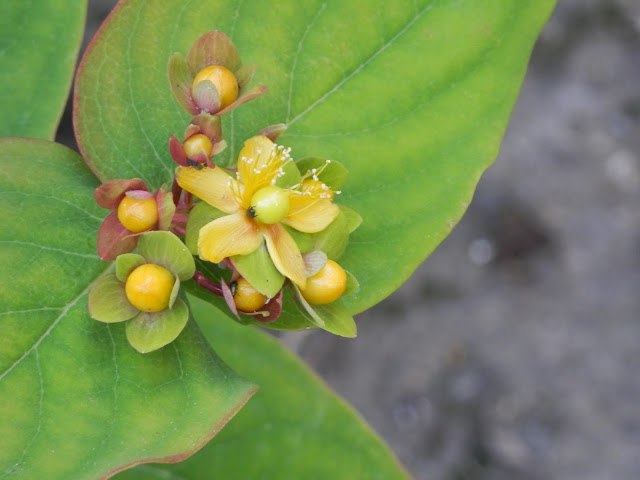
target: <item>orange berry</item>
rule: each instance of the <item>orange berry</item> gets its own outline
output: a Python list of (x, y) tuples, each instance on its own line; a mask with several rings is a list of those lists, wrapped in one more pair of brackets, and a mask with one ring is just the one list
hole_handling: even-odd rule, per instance
[(154, 264), (143, 264), (134, 269), (128, 277), (125, 284), (125, 291), (127, 298), (132, 305), (142, 311), (147, 312), (156, 312), (164, 310), (168, 307), (172, 291), (176, 281), (174, 276), (164, 267)]
[(244, 278), (240, 278), (235, 282), (236, 286), (234, 296), (234, 301), (238, 310), (243, 312), (250, 313), (256, 312), (264, 306), (268, 297), (267, 297), (259, 292)]
[(213, 145), (212, 141), (207, 137), (203, 134), (195, 134), (185, 140), (183, 146), (184, 151), (188, 158), (194, 157), (201, 152), (205, 154), (207, 158), (210, 158), (212, 153)]
[(326, 264), (321, 270), (311, 277), (307, 278), (306, 287), (300, 290), (303, 296), (310, 304), (317, 305), (329, 304), (342, 296), (346, 289), (347, 281), (347, 277), (345, 272), (339, 264), (332, 260), (328, 260)]
[(228, 69), (221, 65), (211, 65), (201, 70), (196, 76), (192, 85), (192, 90), (201, 82), (207, 80), (211, 82), (218, 92), (221, 104), (221, 110), (227, 107), (238, 98), (239, 88), (237, 80), (234, 74)]
[(144, 199), (138, 199), (127, 196), (125, 196), (120, 203), (117, 210), (117, 215), (120, 222), (125, 228), (134, 233), (139, 233), (150, 229), (155, 226), (158, 220), (158, 212), (157, 203), (155, 197), (151, 197)]

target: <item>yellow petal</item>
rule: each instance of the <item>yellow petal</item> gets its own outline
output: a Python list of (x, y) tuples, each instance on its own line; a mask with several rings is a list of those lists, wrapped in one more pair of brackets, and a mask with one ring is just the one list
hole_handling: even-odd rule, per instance
[(291, 195), (289, 212), (286, 218), (282, 222), (290, 226), (299, 231), (307, 233), (315, 233), (324, 230), (339, 214), (339, 207), (327, 199), (319, 199), (311, 196), (297, 195)]
[(305, 267), (301, 252), (293, 239), (281, 224), (263, 225), (263, 231), (267, 246), (268, 251), (275, 266), (281, 273), (301, 288), (306, 287), (306, 276)]
[(282, 147), (278, 148), (268, 137), (259, 135), (251, 138), (246, 141), (239, 155), (238, 164), (239, 179), (245, 187), (244, 194), (245, 203), (249, 202), (254, 193), (260, 189), (269, 185), (276, 177), (286, 157), (283, 153)]
[(235, 213), (242, 208), (237, 197), (240, 191), (240, 186), (237, 181), (220, 168), (207, 168), (197, 169), (193, 167), (179, 167), (177, 170), (176, 179), (181, 188), (195, 195), (204, 201), (213, 206), (226, 213)]
[(221, 217), (209, 223), (200, 229), (198, 241), (198, 255), (203, 260), (217, 263), (228, 257), (236, 255), (246, 255), (257, 249), (263, 241), (263, 236), (253, 221), (248, 218), (245, 212), (241, 211), (231, 215)]

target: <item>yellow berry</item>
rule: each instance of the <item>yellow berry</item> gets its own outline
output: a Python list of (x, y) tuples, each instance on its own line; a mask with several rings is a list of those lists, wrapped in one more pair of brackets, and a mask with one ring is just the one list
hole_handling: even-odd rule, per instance
[(257, 311), (265, 305), (267, 297), (259, 292), (244, 278), (240, 278), (235, 282), (236, 286), (234, 296), (234, 301), (237, 308), (240, 311), (248, 313), (252, 313)]
[(145, 199), (138, 199), (127, 196), (125, 196), (120, 203), (117, 210), (117, 215), (120, 222), (125, 228), (134, 233), (139, 233), (150, 229), (155, 226), (158, 220), (158, 212), (157, 203), (154, 197), (150, 197)]
[(236, 100), (238, 96), (239, 88), (237, 80), (235, 76), (230, 70), (223, 66), (219, 65), (211, 65), (201, 70), (196, 76), (192, 85), (192, 91), (201, 82), (207, 80), (211, 82), (218, 92), (221, 104), (220, 109), (224, 109)]
[(309, 304), (320, 305), (327, 304), (336, 300), (342, 296), (346, 289), (347, 281), (347, 277), (345, 272), (339, 264), (332, 260), (328, 260), (326, 264), (321, 270), (311, 277), (307, 278), (306, 287), (300, 291)]
[(194, 157), (201, 152), (205, 154), (207, 158), (210, 158), (213, 148), (213, 144), (211, 140), (203, 134), (195, 134), (190, 137), (184, 141), (183, 148), (186, 155), (190, 158)]
[(274, 185), (270, 185), (262, 188), (253, 194), (249, 211), (250, 216), (254, 217), (261, 222), (267, 224), (274, 224), (285, 218), (288, 213), (290, 205), (289, 198), (290, 192)]
[(172, 290), (176, 281), (174, 276), (165, 268), (161, 266), (153, 264), (143, 264), (134, 269), (128, 277), (125, 286), (125, 291), (127, 298), (132, 305), (138, 309), (145, 312), (156, 312), (164, 310), (168, 307)]

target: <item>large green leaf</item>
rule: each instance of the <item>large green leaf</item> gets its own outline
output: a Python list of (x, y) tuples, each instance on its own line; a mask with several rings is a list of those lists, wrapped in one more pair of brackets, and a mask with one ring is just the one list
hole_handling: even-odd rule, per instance
[(3, 2), (0, 18), (0, 101), (0, 136), (16, 136), (53, 139), (68, 95), (82, 37), (86, 12), (86, 0), (69, 1), (61, 0), (39, 0), (35, 2), (13, 1)]
[(408, 476), (378, 438), (360, 418), (290, 353), (272, 338), (257, 330), (238, 325), (226, 319), (216, 320), (216, 310), (201, 301), (191, 299), (190, 304), (207, 337), (222, 357), (243, 375), (261, 384), (261, 389), (227, 428), (197, 454), (184, 462), (173, 465), (145, 465), (122, 473), (116, 477), (120, 480), (155, 480), (175, 478), (183, 480), (220, 479), (314, 479), (351, 480), (355, 479), (380, 480), (406, 479)]
[(256, 387), (237, 376), (214, 354), (192, 320), (173, 344), (142, 356), (127, 343), (124, 324), (103, 324), (88, 317), (87, 296), (92, 284), (109, 266), (96, 255), (96, 233), (105, 211), (95, 205), (92, 194), (97, 182), (76, 153), (53, 143), (37, 140), (1, 139), (0, 150), (0, 213), (4, 223), (0, 235), (0, 263), (4, 272), (0, 278), (0, 376), (0, 478), (23, 479), (88, 479), (100, 477), (126, 466), (151, 460), (178, 461), (196, 450), (215, 434), (249, 398)]
[(181, 134), (188, 118), (171, 95), (166, 74), (167, 59), (174, 52), (186, 53), (199, 36), (212, 28), (226, 32), (237, 45), (245, 63), (257, 63), (256, 83), (270, 86), (268, 94), (234, 111), (224, 122), (224, 136), (229, 144), (228, 155), (234, 156), (245, 139), (268, 125), (284, 122), (290, 127), (280, 141), (293, 148), (293, 157), (315, 156), (340, 160), (350, 172), (339, 201), (361, 213), (363, 220), (340, 261), (361, 282), (359, 291), (345, 299), (354, 314), (376, 303), (396, 289), (449, 232), (465, 211), (481, 173), (495, 157), (526, 68), (531, 48), (554, 4), (554, 0), (391, 0), (312, 0), (301, 8), (298, 0), (284, 0), (266, 5), (259, 0), (170, 0), (159, 2), (122, 1), (84, 58), (77, 81), (76, 124), (82, 150), (100, 179), (139, 176), (156, 186), (169, 180), (174, 169), (166, 147), (170, 133)]

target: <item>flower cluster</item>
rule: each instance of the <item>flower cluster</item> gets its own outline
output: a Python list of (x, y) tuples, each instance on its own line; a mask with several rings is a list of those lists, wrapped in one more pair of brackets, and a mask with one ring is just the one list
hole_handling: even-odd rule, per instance
[[(186, 325), (189, 315), (186, 303), (180, 296), (180, 285), (222, 298), (237, 319), (246, 323), (253, 321), (271, 324), (277, 328), (284, 300), (293, 302), (307, 323), (346, 336), (356, 335), (353, 320), (340, 303), (343, 296), (358, 288), (355, 278), (337, 262), (347, 247), (349, 236), (362, 221), (356, 212), (335, 203), (348, 172), (339, 162), (312, 157), (294, 161), (289, 148), (274, 143), (287, 127), (273, 124), (246, 140), (235, 163), (224, 168), (216, 163), (215, 157), (227, 147), (223, 137), (221, 116), (266, 92), (266, 87), (247, 88), (255, 69), (253, 65), (242, 65), (236, 48), (228, 37), (219, 31), (211, 31), (199, 38), (184, 59), (178, 52), (170, 58), (168, 71), (170, 87), (178, 104), (192, 116), (181, 140), (173, 134), (169, 139), (169, 154), (177, 165), (172, 189), (161, 187), (153, 194), (142, 179), (108, 181), (96, 189), (95, 198), (99, 205), (112, 211), (104, 220), (98, 235), (98, 253), (105, 260), (115, 260), (115, 274), (104, 275), (90, 292), (89, 308), (92, 318), (104, 322), (126, 322), (126, 334), (132, 346), (141, 352), (153, 351), (174, 340)], [(335, 329), (338, 324), (353, 325), (353, 329)]]

